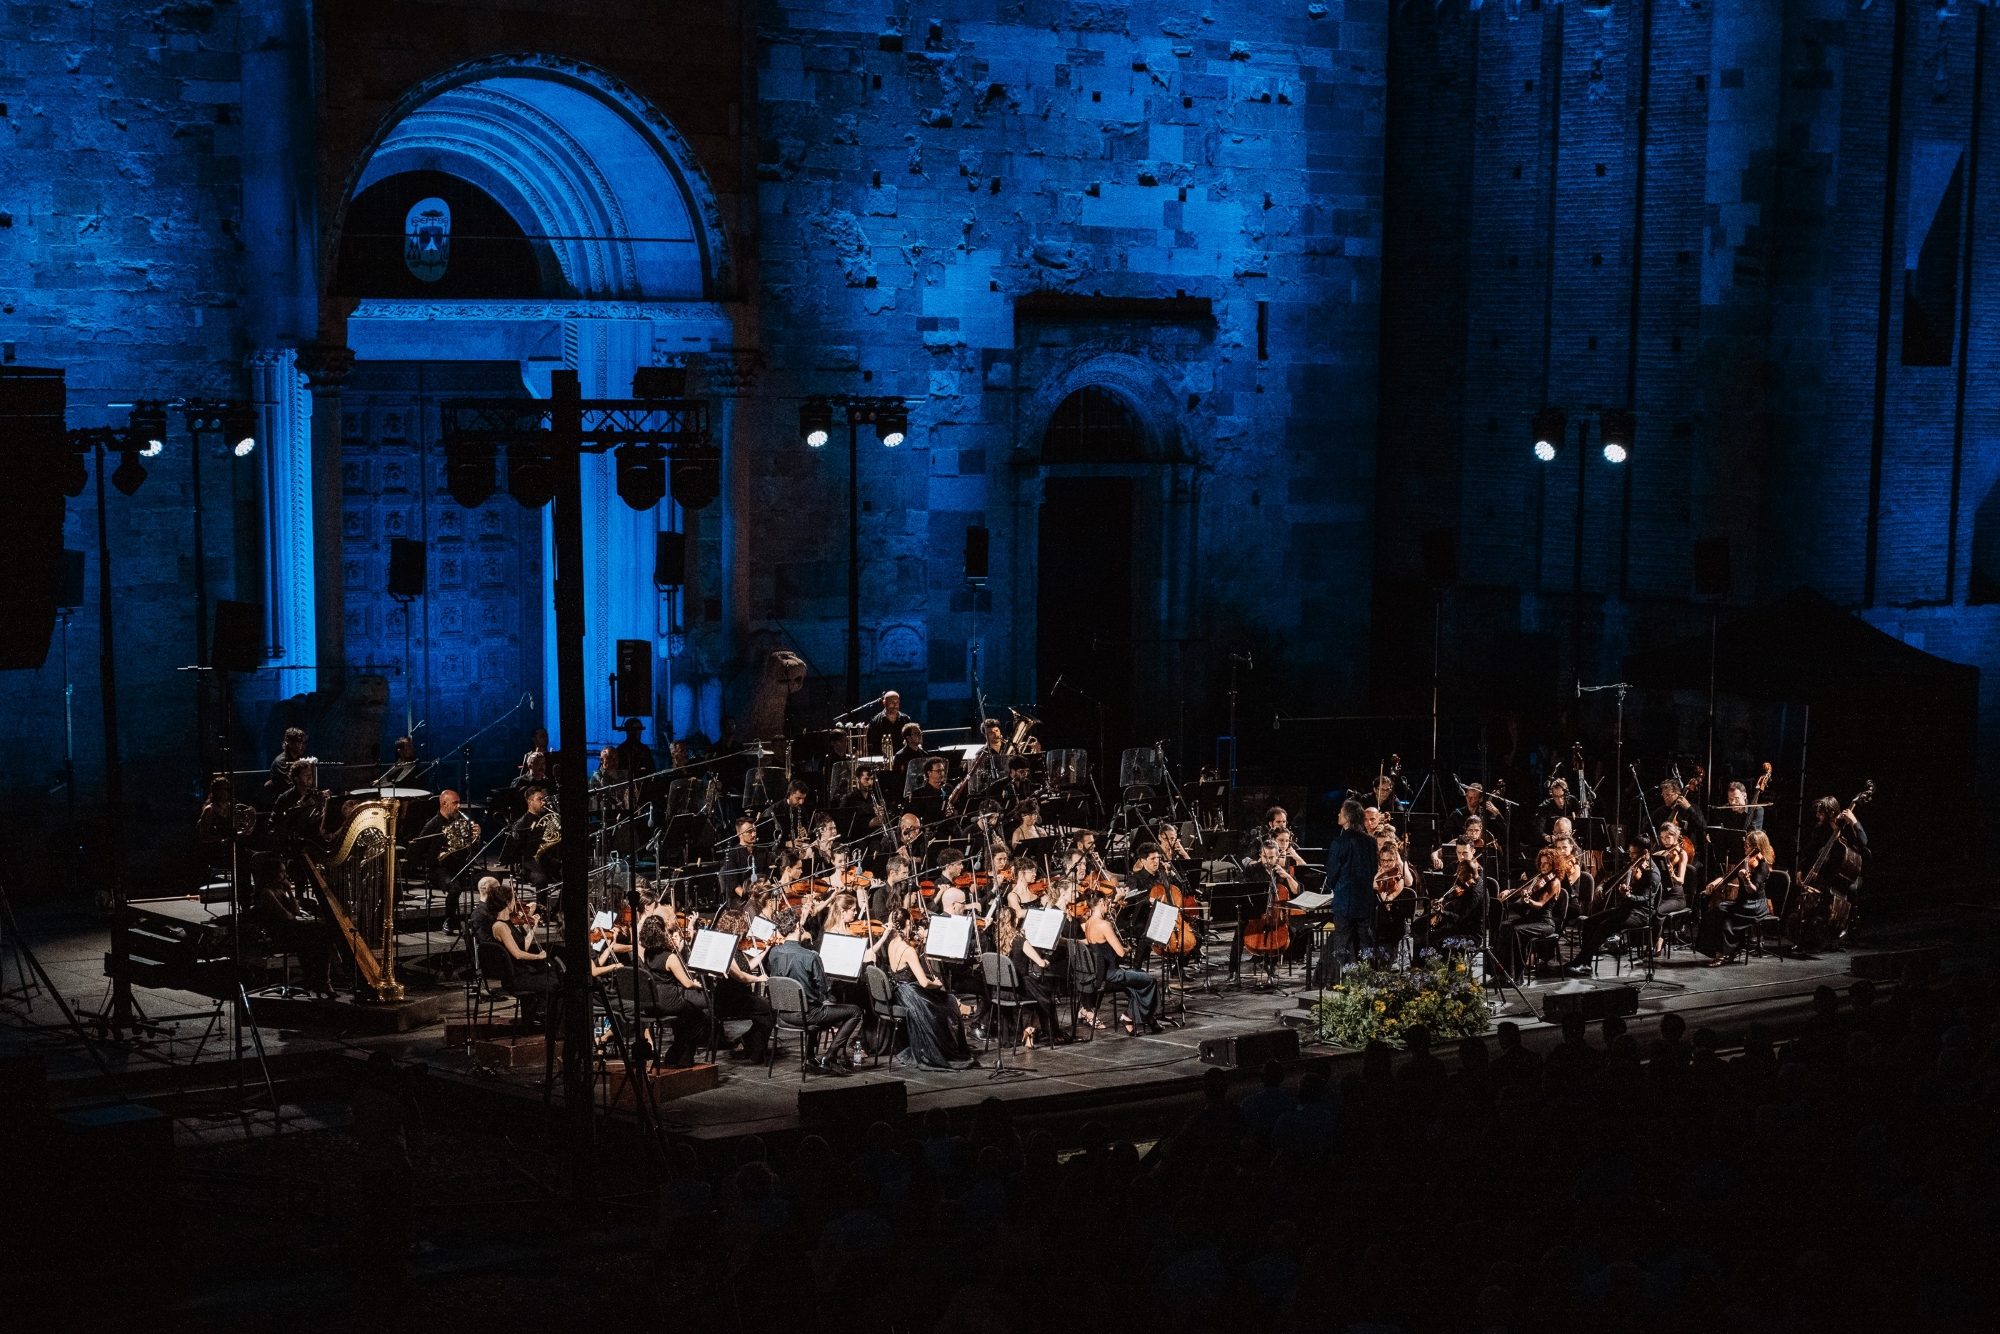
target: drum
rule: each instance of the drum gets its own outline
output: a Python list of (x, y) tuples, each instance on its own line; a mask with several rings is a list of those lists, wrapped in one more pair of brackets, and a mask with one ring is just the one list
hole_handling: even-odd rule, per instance
[(1052, 784), (1068, 787), (1082, 787), (1087, 785), (1089, 771), (1088, 752), (1082, 749), (1059, 749), (1045, 752), (1048, 780)]

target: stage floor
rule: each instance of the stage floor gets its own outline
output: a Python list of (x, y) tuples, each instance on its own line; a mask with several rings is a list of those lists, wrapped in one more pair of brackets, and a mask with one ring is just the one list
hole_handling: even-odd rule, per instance
[[(1314, 994), (1301, 974), (1281, 971), (1269, 989), (1196, 986), (1186, 993), (1186, 1025), (1131, 1037), (1120, 1027), (1080, 1032), (1074, 1044), (1003, 1053), (994, 1045), (980, 1052), (983, 1067), (961, 1072), (923, 1072), (886, 1061), (844, 1081), (815, 1075), (805, 1087), (848, 1087), (880, 1080), (903, 1080), (911, 1112), (970, 1106), (990, 1096), (1004, 1099), (1020, 1114), (1082, 1114), (1090, 1109), (1186, 1095), (1200, 1084), (1202, 1041), (1274, 1029)], [(1705, 1025), (1738, 1034), (1756, 1019), (1779, 1024), (1804, 1017), (1816, 985), (1845, 986), (1854, 956), (1837, 952), (1814, 958), (1768, 956), (1717, 970), (1683, 952), (1660, 962), (1650, 983), (1631, 971), (1615, 977), (1606, 958), (1593, 985), (1637, 984), (1640, 1012), (1631, 1022), (1643, 1038), (1659, 1014), (1678, 1010), (1693, 1030)], [(130, 1095), (197, 1083), (204, 1068), (233, 1058), (227, 1012), (198, 994), (135, 987), (139, 1007), (160, 1031), (143, 1044), (98, 1044), (98, 1053)], [(275, 1071), (324, 1068), (329, 1058), (359, 1047), (426, 1062), (440, 1075), (512, 1100), (540, 1102), (541, 1068), (501, 1072), (476, 1064), (462, 1047), (446, 1047), (443, 1022), (405, 1032), (374, 1036), (264, 1027), (263, 1046)], [(671, 1130), (701, 1139), (790, 1130), (799, 1126), (797, 1096), (802, 1084), (795, 1057), (780, 1056), (773, 1070), (723, 1059), (719, 1087), (663, 1104), (663, 1117)], [(12, 952), (0, 947), (0, 983), (9, 991), (0, 1007), (0, 1054), (40, 1053), (63, 1101), (111, 1092), (84, 1045), (73, 1038), (48, 996), (22, 997)], [(86, 910), (49, 905), (23, 913), (23, 936), (50, 977), (79, 1011), (101, 1012), (107, 1002), (105, 925)], [(1995, 918), (1981, 912), (1972, 919), (1935, 917), (1878, 930), (1862, 951), (1927, 942), (1980, 951), (1992, 946)], [(1527, 1004), (1510, 989), (1500, 994), (1500, 1018), (1518, 1021), (1537, 1047), (1554, 1039), (1539, 1015), (1566, 979), (1546, 979), (1523, 988)], [(1301, 1031), (1302, 1056), (1331, 1059), (1338, 1069), (1359, 1054), (1312, 1041)], [(405, 958), (425, 952), (426, 936), (405, 936)], [(460, 1017), (455, 988), (442, 1010), (446, 1020)], [(450, 938), (434, 933), (427, 946), (442, 951)]]

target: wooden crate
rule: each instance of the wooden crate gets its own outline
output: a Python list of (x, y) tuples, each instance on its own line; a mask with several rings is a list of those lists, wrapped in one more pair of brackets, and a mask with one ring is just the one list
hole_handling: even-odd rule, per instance
[[(652, 1071), (650, 1078), (651, 1102), (661, 1103), (713, 1089), (719, 1085), (719, 1071), (717, 1065), (704, 1063), (688, 1067)], [(625, 1077), (625, 1062), (609, 1059), (605, 1064), (605, 1077), (608, 1081), (607, 1087), (615, 1097), (614, 1106), (632, 1108), (636, 1089)]]
[(482, 1020), (475, 1023), (462, 1020), (446, 1020), (444, 1035), (444, 1045), (448, 1047), (462, 1046), (469, 1041), (496, 1040), (522, 1035), (520, 1026), (510, 1021)]
[[(471, 1045), (471, 1055), (475, 1061), (495, 1069), (514, 1070), (543, 1067), (547, 1060), (547, 1038), (544, 1034), (532, 1033), (513, 1036), (474, 1041)], [(562, 1043), (558, 1040), (555, 1044), (556, 1059), (561, 1060)]]

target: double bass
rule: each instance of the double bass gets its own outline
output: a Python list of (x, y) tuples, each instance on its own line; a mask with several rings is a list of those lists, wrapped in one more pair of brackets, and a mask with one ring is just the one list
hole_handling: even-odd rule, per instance
[(1162, 953), (1174, 957), (1185, 956), (1196, 949), (1199, 942), (1187, 916), (1187, 897), (1171, 867), (1163, 867), (1163, 878), (1154, 884), (1149, 893), (1149, 899), (1154, 902), (1165, 902), (1178, 910), (1173, 930), (1168, 940), (1159, 946)]

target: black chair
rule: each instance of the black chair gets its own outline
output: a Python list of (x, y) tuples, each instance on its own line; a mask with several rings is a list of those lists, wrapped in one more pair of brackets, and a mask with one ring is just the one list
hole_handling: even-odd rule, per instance
[(773, 1028), (767, 1054), (767, 1078), (773, 1073), (779, 1037), (787, 1032), (798, 1033), (800, 1041), (800, 1070), (802, 1083), (806, 1077), (810, 1058), (811, 1036), (807, 1023), (807, 1009), (802, 985), (792, 977), (772, 976), (766, 982), (768, 998), (773, 1010)]
[(474, 942), (469, 922), (462, 930), (469, 962), (463, 974), (466, 983), (467, 1047), (477, 1035), (483, 1009), (486, 1022), (497, 1023), (498, 1007), (502, 1001), (512, 1002), (513, 1010), (512, 1022), (519, 1023), (521, 1016), (520, 998), (507, 990), (505, 982), (511, 971), (507, 957), (496, 941)]
[(1009, 1009), (1015, 1012), (1017, 1035), (1021, 1027), (1020, 1012), (1035, 1007), (1035, 1003), (1021, 998), (1019, 983), (1012, 958), (988, 951), (980, 955), (981, 968), (995, 1008), (994, 1023), (989, 1026), (989, 1050), (994, 1029), (998, 1027)]
[[(1116, 1026), (1120, 1019), (1118, 1008), (1123, 992), (1106, 987), (1098, 965), (1098, 958), (1087, 942), (1076, 938), (1065, 938), (1060, 943), (1064, 944), (1072, 991), (1072, 1011), (1071, 1034), (1073, 1040), (1078, 1029), (1084, 994), (1088, 990), (1095, 994), (1099, 1021), (1103, 1020), (1102, 1009), (1108, 997), (1112, 1011), (1108, 1028)], [(1127, 996), (1125, 1000), (1128, 1017), (1130, 1013), (1130, 1002)]]
[[(904, 1011), (896, 1002), (894, 989), (886, 973), (878, 965), (868, 964), (864, 966), (864, 975), (872, 1011), (891, 1025), (888, 1049), (892, 1054), (895, 1050), (895, 1038), (898, 1028), (906, 1026), (907, 1017)], [(880, 1057), (878, 1053), (871, 1058), (872, 1064), (880, 1065)]]

